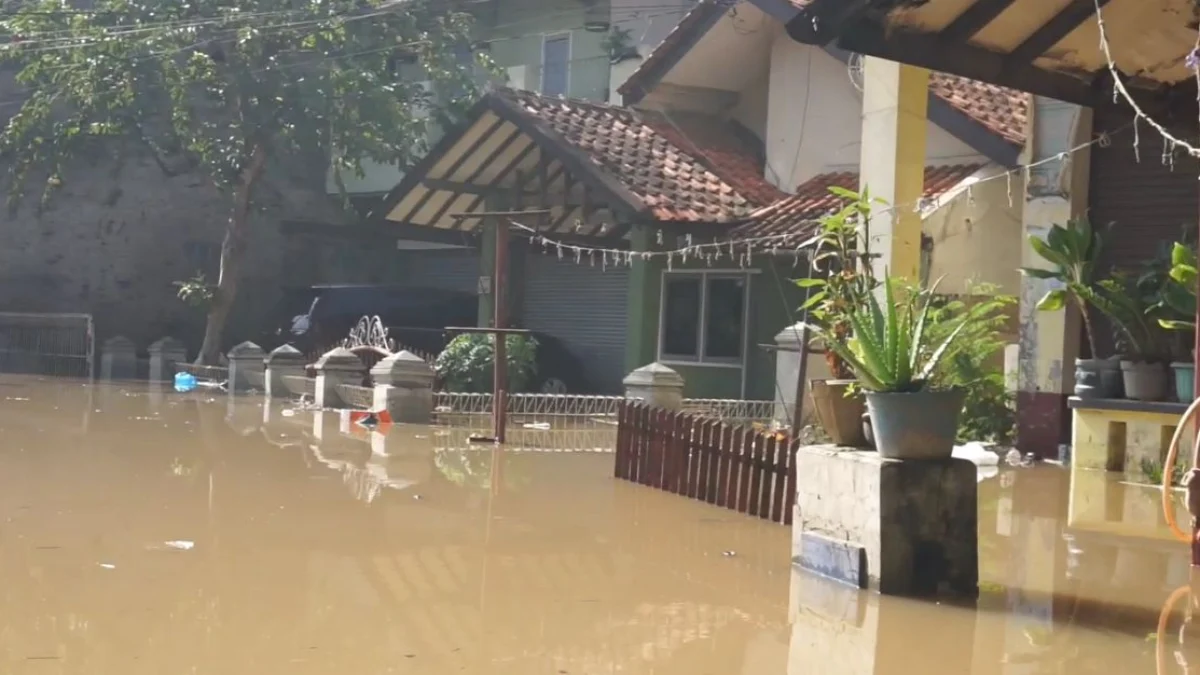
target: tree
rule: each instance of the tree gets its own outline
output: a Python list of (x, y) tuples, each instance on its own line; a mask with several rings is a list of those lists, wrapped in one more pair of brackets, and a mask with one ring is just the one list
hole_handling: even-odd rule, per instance
[[(29, 188), (40, 182), (43, 204), (63, 182), (71, 159), (136, 143), (154, 152), (165, 172), (176, 164), (204, 174), (228, 199), (229, 214), (222, 243), (219, 278), (206, 296), (207, 326), (197, 362), (214, 363), (219, 357), (223, 329), (235, 298), (258, 188), (267, 174), (291, 170), (288, 165), (306, 161), (323, 174), (329, 161), (345, 201), (344, 174), (362, 174), (364, 161), (409, 163), (424, 152), (431, 127), (452, 120), (477, 94), (469, 40), (471, 17), (444, 0), (253, 0), (97, 0), (87, 9), (70, 9), (58, 0), (29, 1), (0, 24), (9, 46), (0, 48), (0, 60), (15, 66), (28, 97), (0, 135), (0, 147), (10, 162), (10, 205), (16, 206)], [(476, 65), (488, 66), (485, 55), (476, 54)]]

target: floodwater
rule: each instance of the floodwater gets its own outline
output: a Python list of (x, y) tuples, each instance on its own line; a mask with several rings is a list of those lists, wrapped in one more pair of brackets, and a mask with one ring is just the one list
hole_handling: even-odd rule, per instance
[(972, 607), (873, 596), (791, 570), (787, 528), (611, 479), (611, 426), (590, 422), (520, 430), (506, 450), (469, 444), (466, 430), (395, 426), (386, 435), (348, 426), (337, 416), (202, 392), (179, 394), (138, 387), (0, 378), (0, 674), (434, 674), (831, 675), (879, 673), (1184, 673), (1183, 661), (1200, 662), (1180, 641), (1179, 613), (1169, 617), (1162, 642), (1163, 670), (1155, 670), (1159, 610), (1173, 590), (1188, 583), (1187, 548), (1172, 540), (1156, 510), (1158, 492), (1101, 475), (1079, 480), (1071, 492), (1067, 472), (1049, 468), (1006, 470), (980, 484), (982, 598)]

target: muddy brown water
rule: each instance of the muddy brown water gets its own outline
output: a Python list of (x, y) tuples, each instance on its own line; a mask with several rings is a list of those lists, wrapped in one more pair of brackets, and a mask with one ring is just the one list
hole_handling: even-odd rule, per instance
[[(585, 420), (515, 433), (514, 447), (499, 450), (469, 445), (465, 429), (395, 427), (385, 435), (345, 426), (337, 416), (200, 392), (185, 394), (121, 386), (6, 378), (0, 386), (0, 673), (125, 675), (183, 673), (235, 675), (293, 673), (773, 675), (899, 673), (1156, 673), (1156, 622), (1167, 596), (1188, 581), (1187, 550), (1172, 539), (1157, 511), (1157, 492), (1101, 474), (1078, 479), (1072, 492), (1068, 473), (1055, 468), (1004, 471), (980, 484), (981, 599), (973, 606), (882, 598), (796, 572), (789, 566), (789, 529), (611, 479), (610, 425)], [(1161, 672), (1183, 673), (1185, 662), (1200, 663), (1180, 637), (1179, 613), (1168, 620)]]

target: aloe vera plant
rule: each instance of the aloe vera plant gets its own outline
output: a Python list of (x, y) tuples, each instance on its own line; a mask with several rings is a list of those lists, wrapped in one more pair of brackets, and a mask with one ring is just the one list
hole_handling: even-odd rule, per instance
[[(911, 393), (925, 390), (931, 378), (966, 324), (961, 322), (936, 346), (930, 344), (928, 338), (930, 303), (937, 284), (926, 291), (910, 291), (901, 300), (896, 297), (897, 280), (888, 277), (883, 285), (884, 297), (882, 305), (875, 295), (868, 296), (863, 307), (850, 316), (853, 338), (846, 343), (827, 339), (826, 345), (835, 351), (851, 368), (862, 386), (869, 391), (884, 393)], [(818, 326), (809, 327), (819, 338), (826, 338), (824, 329)]]

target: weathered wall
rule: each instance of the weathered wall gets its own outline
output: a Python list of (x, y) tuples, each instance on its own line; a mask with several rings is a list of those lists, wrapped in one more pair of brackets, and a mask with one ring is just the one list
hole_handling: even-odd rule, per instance
[[(930, 281), (943, 279), (938, 291), (949, 294), (969, 294), (974, 283), (994, 284), (1002, 294), (1017, 296), (1020, 292), (1020, 270), (1023, 244), (1022, 212), (1024, 205), (1024, 180), (1019, 176), (1014, 176), (1011, 181), (1004, 179), (990, 180), (972, 188), (969, 194), (965, 189), (943, 199), (943, 205), (923, 220), (923, 232), (932, 239), (933, 248), (929, 272)], [(978, 174), (982, 181), (1002, 173), (1003, 169), (993, 166)]]
[[(141, 350), (158, 337), (171, 333), (184, 341), (191, 356), (199, 346), (204, 320), (203, 313), (179, 302), (173, 282), (204, 271), (208, 279), (215, 280), (229, 201), (199, 174), (191, 173), (168, 177), (150, 156), (140, 152), (116, 167), (111, 161), (81, 160), (66, 171), (64, 183), (39, 215), (35, 191), (4, 222), (5, 246), (0, 249), (0, 311), (81, 312), (94, 314), (98, 342), (117, 333), (129, 336)], [(327, 212), (318, 182), (314, 191), (265, 183), (259, 195), (266, 210), (254, 219), (240, 293), (227, 333), (228, 343), (250, 336), (277, 298), (285, 246), (277, 224), (289, 212)]]

